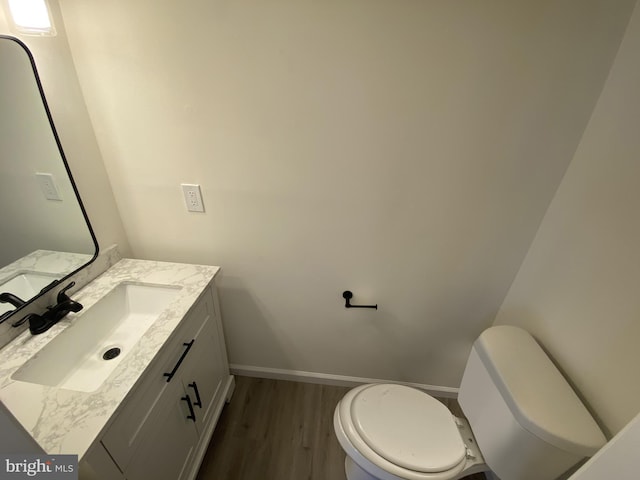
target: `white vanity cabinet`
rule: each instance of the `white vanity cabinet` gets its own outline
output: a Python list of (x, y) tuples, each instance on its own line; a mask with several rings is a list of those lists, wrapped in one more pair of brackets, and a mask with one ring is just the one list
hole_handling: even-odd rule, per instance
[[(130, 480), (192, 480), (195, 476), (224, 403), (231, 394), (233, 378), (229, 374), (220, 315), (215, 289), (211, 285), (203, 293), (151, 364), (146, 372), (118, 410), (102, 437), (100, 445), (94, 445), (94, 452), (104, 448), (122, 473), (118, 478)], [(86, 461), (91, 465), (95, 453), (90, 452)], [(112, 479), (97, 472), (99, 478)]]

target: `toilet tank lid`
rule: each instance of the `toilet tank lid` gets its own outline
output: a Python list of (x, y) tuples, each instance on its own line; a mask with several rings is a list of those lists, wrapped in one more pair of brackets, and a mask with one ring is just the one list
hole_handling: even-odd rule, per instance
[(533, 434), (556, 447), (580, 456), (591, 456), (607, 442), (605, 436), (574, 391), (537, 342), (530, 334), (521, 328), (506, 325), (492, 327), (484, 331), (474, 344), (474, 348), (503, 396), (511, 411), (521, 426)]

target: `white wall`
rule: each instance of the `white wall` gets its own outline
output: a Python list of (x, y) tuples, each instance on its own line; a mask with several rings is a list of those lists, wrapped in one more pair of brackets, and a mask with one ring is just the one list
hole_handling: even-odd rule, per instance
[(4, 10), (0, 7), (0, 33), (17, 37), (27, 45), (33, 54), (53, 118), (70, 167), (101, 248), (117, 243), (124, 254), (130, 254), (128, 242), (109, 182), (80, 88), (68, 45), (63, 23), (57, 3), (53, 0), (50, 4), (57, 31), (56, 37), (40, 37), (19, 35), (11, 29)]
[[(231, 362), (236, 364), (457, 386), (472, 341), (493, 319), (584, 130), (624, 30), (633, 1), (577, 0), (558, 2), (549, 0), (425, 1), (404, 0), (274, 1), (60, 0), (70, 45), (93, 125), (135, 257), (223, 265), (221, 296)], [(181, 196), (179, 182), (202, 184), (206, 214), (187, 214)], [(380, 303), (379, 311), (345, 311), (341, 294), (346, 288), (355, 291), (354, 303)]]
[(520, 325), (532, 332), (546, 347), (611, 433), (617, 432), (640, 411), (640, 384), (637, 380), (637, 368), (640, 363), (640, 296), (638, 291), (640, 284), (640, 187), (640, 137), (637, 132), (640, 121), (640, 9), (636, 8), (612, 70), (573, 160), (547, 213), (529, 252), (496, 318), (496, 322)]

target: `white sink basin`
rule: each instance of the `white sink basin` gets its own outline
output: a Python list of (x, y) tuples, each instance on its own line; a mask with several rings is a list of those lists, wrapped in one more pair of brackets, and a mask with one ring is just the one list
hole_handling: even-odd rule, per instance
[[(0, 293), (5, 292), (9, 292), (26, 301), (38, 294), (43, 288), (47, 286), (59, 277), (59, 275), (36, 272), (21, 272), (6, 280), (0, 284)], [(15, 308), (10, 304), (4, 303), (0, 303), (0, 314)]]
[[(92, 392), (99, 388), (125, 357), (134, 349), (137, 342), (179, 293), (180, 287), (174, 287), (127, 283), (121, 283), (87, 310), (80, 313), (74, 323), (58, 335), (13, 374), (14, 380), (86, 392)], [(106, 352), (116, 352), (119, 348), (119, 354), (110, 360), (104, 358)]]

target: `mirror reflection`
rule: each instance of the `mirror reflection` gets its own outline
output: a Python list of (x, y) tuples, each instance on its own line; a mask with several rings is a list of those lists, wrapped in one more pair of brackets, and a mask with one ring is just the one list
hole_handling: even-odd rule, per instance
[(71, 176), (45, 100), (32, 56), (25, 45), (15, 38), (0, 35), (0, 283), (0, 320), (4, 319), (56, 282), (91, 262), (97, 253), (97, 244)]

